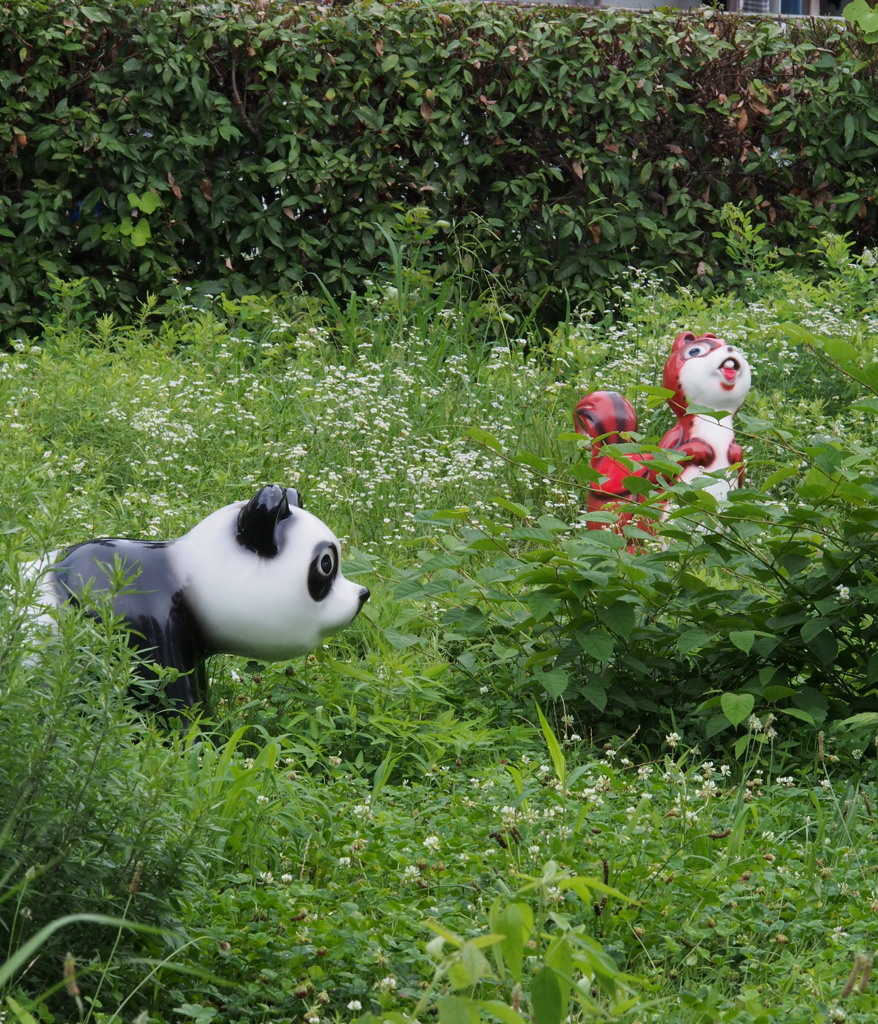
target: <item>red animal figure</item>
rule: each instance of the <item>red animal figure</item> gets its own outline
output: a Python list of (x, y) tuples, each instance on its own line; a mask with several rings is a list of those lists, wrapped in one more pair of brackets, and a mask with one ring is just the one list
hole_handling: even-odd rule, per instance
[[(635, 496), (624, 484), (625, 479), (632, 476), (645, 476), (649, 470), (647, 464), (651, 457), (649, 453), (631, 453), (622, 460), (603, 453), (603, 445), (624, 443), (623, 435), (637, 430), (637, 415), (631, 403), (619, 393), (610, 391), (595, 391), (584, 396), (574, 409), (574, 422), (577, 433), (590, 435), (593, 439), (590, 466), (600, 474), (600, 479), (590, 485), (587, 510), (591, 512), (643, 500), (642, 496)], [(619, 528), (630, 522), (633, 516), (626, 513), (621, 516), (618, 523)], [(590, 521), (589, 529), (602, 529), (606, 524)]]
[[(732, 418), (741, 406), (750, 388), (751, 374), (747, 360), (738, 350), (712, 333), (697, 336), (692, 332), (683, 332), (676, 338), (664, 369), (663, 386), (675, 393), (667, 400), (678, 421), (662, 438), (661, 447), (686, 456), (679, 477), (687, 482), (702, 474), (738, 466), (737, 481), (720, 476), (708, 487), (718, 498), (726, 497), (730, 488), (743, 483), (743, 453), (733, 436)], [(637, 430), (637, 415), (628, 400), (616, 392), (598, 391), (585, 395), (574, 409), (574, 429), (593, 438), (591, 465), (602, 478), (591, 486), (587, 505), (588, 511), (643, 501), (623, 484), (626, 477), (649, 475), (651, 455), (634, 453), (623, 457), (630, 464), (602, 453), (603, 444), (619, 444), (623, 435)], [(724, 414), (721, 418), (689, 411), (690, 406), (704, 407)], [(620, 528), (633, 520), (631, 513), (622, 513), (616, 528)], [(605, 524), (593, 522), (589, 528), (603, 528)], [(649, 532), (648, 525), (640, 521), (640, 527)]]

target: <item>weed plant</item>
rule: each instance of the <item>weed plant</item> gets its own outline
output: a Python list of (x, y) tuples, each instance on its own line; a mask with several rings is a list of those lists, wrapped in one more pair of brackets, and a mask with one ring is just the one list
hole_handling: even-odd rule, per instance
[[(511, 326), (491, 299), (446, 310), (440, 286), (400, 258), (397, 277), (345, 306), (296, 297), (147, 305), (133, 322), (89, 318), (77, 284), (57, 284), (56, 314), (40, 341), (0, 356), (4, 589), (0, 693), (0, 926), (7, 966), (0, 974), (0, 1005), (10, 1021), (168, 1022), (409, 1021), (582, 1021), (872, 1021), (876, 1007), (870, 977), (876, 907), (874, 712), (847, 704), (832, 687), (840, 650), (821, 663), (823, 633), (871, 636), (874, 582), (873, 381), (878, 318), (873, 259), (830, 237), (819, 242), (826, 277), (807, 281), (755, 262), (749, 295), (708, 300), (633, 271), (611, 314), (574, 316), (548, 339)], [(134, 657), (114, 624), (63, 614), (53, 640), (33, 638), (22, 561), (95, 534), (168, 538), (270, 479), (301, 488), (307, 505), (343, 537), (347, 570), (367, 579), (374, 596), (356, 624), (306, 660), (276, 667), (216, 658), (211, 707), (190, 737), (167, 737), (137, 715), (125, 697)], [(736, 427), (747, 451), (749, 485), (738, 536), (757, 551), (789, 535), (782, 575), (829, 586), (821, 630), (774, 626), (826, 702), (801, 705), (740, 673), (762, 670), (743, 620), (721, 635), (722, 591), (739, 589), (752, 561), (723, 561), (725, 533), (695, 533), (672, 521), (668, 549), (628, 558), (605, 530), (601, 572), (581, 554), (584, 454), (569, 433), (571, 407), (585, 389), (615, 387), (640, 406), (645, 437), (662, 434), (669, 414), (654, 392), (671, 339), (681, 329), (713, 330), (743, 347), (754, 365), (754, 387)], [(636, 641), (646, 650), (660, 627), (671, 638), (679, 688), (660, 697), (611, 677), (612, 663), (595, 658), (552, 697), (553, 666), (539, 659), (574, 621), (556, 593), (533, 598), (557, 579), (557, 551), (567, 544), (569, 580), (596, 606), (611, 591), (617, 623), (636, 613), (647, 575), (660, 592)], [(680, 647), (678, 594), (696, 581), (705, 640)], [(875, 684), (869, 659), (841, 667), (866, 702)], [(680, 518), (710, 522), (696, 494)], [(830, 555), (856, 549), (842, 582)], [(805, 499), (810, 512), (793, 527), (785, 520)]]

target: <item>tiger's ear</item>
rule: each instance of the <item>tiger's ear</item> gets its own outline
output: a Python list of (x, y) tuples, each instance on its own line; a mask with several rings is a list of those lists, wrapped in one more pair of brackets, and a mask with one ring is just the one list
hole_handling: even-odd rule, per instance
[(236, 538), (239, 544), (263, 557), (272, 558), (278, 553), (277, 532), (278, 524), (292, 515), (290, 506), (289, 493), (276, 484), (268, 484), (256, 493), (238, 515)]
[(685, 344), (688, 344), (697, 340), (697, 338), (694, 332), (690, 330), (680, 333), (675, 339), (672, 346), (672, 351), (676, 351)]

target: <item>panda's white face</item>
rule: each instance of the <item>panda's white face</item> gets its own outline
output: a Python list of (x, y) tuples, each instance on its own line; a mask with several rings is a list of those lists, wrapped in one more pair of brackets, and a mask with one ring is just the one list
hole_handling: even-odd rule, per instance
[(298, 506), (295, 491), (284, 491), (272, 484), (248, 503), (242, 501), (217, 510), (172, 544), (169, 554), (180, 580), (187, 604), (195, 616), (208, 647), (214, 652), (241, 655), (267, 661), (291, 659), (313, 650), (329, 635), (350, 623), (370, 594), (367, 589), (346, 579), (340, 572), (340, 547), (337, 538), (321, 520)]

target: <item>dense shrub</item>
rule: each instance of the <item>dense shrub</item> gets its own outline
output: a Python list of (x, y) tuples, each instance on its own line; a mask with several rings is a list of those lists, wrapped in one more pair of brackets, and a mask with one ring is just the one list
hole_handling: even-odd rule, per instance
[(594, 302), (629, 263), (671, 269), (696, 282), (726, 279), (728, 203), (742, 204), (773, 245), (805, 257), (815, 230), (841, 226), (866, 244), (875, 237), (877, 111), (874, 55), (854, 29), (835, 22), (750, 20), (714, 13), (654, 13), (464, 4), (324, 7), (283, 3), (209, 4), (61, 0), (0, 5), (0, 43), (8, 61), (0, 73), (0, 314), (10, 328), (34, 325), (51, 277), (88, 278), (96, 304), (125, 309), (149, 291), (165, 296), (180, 286), (236, 294), (322, 284), (337, 295), (359, 287), (398, 256), (386, 232), (401, 211), (423, 205), (438, 228), (429, 240), (435, 271), (481, 291), (489, 283), (506, 300), (554, 317), (570, 303)]
[[(431, 602), (428, 621), (442, 608), (446, 651), (460, 671), (497, 694), (557, 699), (574, 718), (577, 731), (598, 739), (638, 732), (651, 745), (677, 726), (710, 742), (730, 743), (752, 713), (786, 717), (786, 736), (814, 737), (821, 728), (875, 725), (878, 711), (878, 565), (874, 425), (878, 379), (872, 315), (845, 325), (835, 316), (814, 317), (803, 286), (798, 302), (756, 303), (750, 315), (713, 313), (706, 321), (746, 348), (756, 362), (756, 388), (735, 423), (749, 454), (747, 485), (721, 504), (697, 483), (672, 487), (672, 504), (663, 522), (665, 495), (639, 480), (647, 499), (637, 514), (653, 520), (660, 538), (647, 540), (634, 524), (619, 532), (584, 529), (590, 519), (612, 523), (613, 515), (528, 505), (498, 496), (492, 513), (466, 508), (421, 513), (421, 520), (433, 535), (421, 565), (402, 572), (398, 595)], [(587, 330), (583, 353), (604, 361), (591, 369), (590, 387), (617, 386), (619, 373), (645, 406), (649, 390), (659, 413), (668, 414), (641, 362), (666, 355), (648, 329), (638, 337), (628, 327), (612, 334), (623, 343), (617, 353), (597, 328)], [(521, 473), (559, 489), (586, 488), (597, 476), (584, 453), (559, 460), (511, 446), (478, 428), (469, 434), (480, 445), (519, 464)], [(866, 296), (875, 277), (874, 256), (845, 263), (843, 302)], [(661, 428), (655, 409), (645, 416), (644, 434), (617, 451), (649, 450), (662, 466), (657, 446)], [(648, 292), (631, 300), (658, 322), (665, 316), (661, 296)], [(773, 319), (781, 309), (823, 327), (826, 333)], [(828, 242), (830, 263), (842, 253), (836, 242)], [(582, 439), (570, 434), (561, 443), (582, 446)]]
[[(498, 522), (463, 528), (454, 551), (424, 565), (432, 580), (424, 594), (450, 593), (458, 604), (444, 617), (449, 639), (458, 636), (460, 666), (489, 673), (495, 686), (561, 698), (578, 717), (578, 724), (599, 737), (641, 730), (651, 743), (681, 721), (693, 732), (692, 714), (713, 712), (700, 728), (706, 738), (744, 722), (757, 704), (817, 726), (860, 709), (877, 710), (876, 593), (874, 450), (855, 450), (831, 441), (797, 439), (816, 462), (785, 508), (756, 491), (738, 490), (720, 512), (710, 494), (687, 486), (674, 493), (679, 506), (663, 527), (664, 545), (633, 555), (622, 550), (626, 540), (611, 531), (584, 531), (555, 518), (512, 508), (521, 525), (509, 529)], [(462, 568), (488, 551), (496, 553), (481, 569)]]
[[(31, 610), (23, 601), (30, 588), (22, 583), (18, 599), (5, 591), (0, 606), (0, 710), (4, 740), (0, 747), (0, 932), (6, 955), (26, 946), (44, 927), (66, 915), (101, 915), (108, 919), (102, 928), (93, 921), (72, 921), (12, 976), (12, 983), (27, 975), (32, 983), (54, 985), (61, 980), (60, 956), (72, 949), (82, 965), (103, 960), (119, 942), (119, 927), (107, 926), (114, 919), (157, 925), (170, 919), (169, 894), (182, 883), (199, 826), (193, 803), (173, 799), (179, 784), (180, 750), (143, 722), (132, 709), (126, 696), (135, 656), (110, 618), (103, 627), (73, 613), (62, 617), (55, 640), (36, 645)], [(2, 559), (5, 582), (16, 576), (11, 546), (5, 542)], [(119, 949), (131, 952), (127, 937)]]

